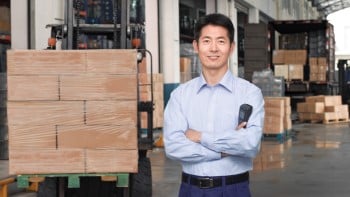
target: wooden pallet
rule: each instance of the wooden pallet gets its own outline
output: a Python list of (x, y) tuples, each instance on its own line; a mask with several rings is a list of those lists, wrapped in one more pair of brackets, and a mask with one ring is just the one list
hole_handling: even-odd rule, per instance
[(19, 188), (28, 188), (30, 185), (30, 183), (35, 183), (42, 182), (47, 177), (64, 177), (68, 178), (68, 188), (79, 188), (80, 186), (80, 178), (82, 177), (95, 176), (101, 177), (102, 182), (103, 181), (116, 181), (116, 186), (119, 187), (128, 187), (129, 185), (129, 174), (127, 173), (100, 173), (94, 174), (90, 173), (86, 174), (85, 173), (81, 174), (42, 174), (22, 175), (18, 175), (17, 178), (17, 184)]
[(311, 120), (305, 119), (299, 119), (300, 122), (307, 123), (316, 123), (331, 124), (340, 123), (349, 122), (350, 120), (348, 119), (321, 119), (323, 120), (319, 119), (315, 119)]
[(329, 120), (326, 119), (322, 121), (323, 124), (327, 124), (338, 123), (349, 122), (349, 119), (327, 119)]

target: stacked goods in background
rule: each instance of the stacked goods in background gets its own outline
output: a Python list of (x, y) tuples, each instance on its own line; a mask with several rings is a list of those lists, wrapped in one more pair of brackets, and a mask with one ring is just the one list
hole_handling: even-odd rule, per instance
[[(153, 88), (153, 101), (154, 105), (153, 116), (153, 128), (162, 128), (163, 126), (163, 114), (164, 108), (163, 85), (164, 83), (163, 74), (157, 73), (152, 73), (152, 81), (151, 80), (151, 75), (147, 71), (147, 67), (146, 58), (144, 58), (142, 62), (142, 63), (139, 64), (139, 83), (140, 101), (150, 101), (152, 98), (151, 91)], [(147, 129), (148, 127), (147, 119), (148, 117), (147, 112), (141, 112), (141, 128), (143, 129)], [(150, 87), (153, 82), (153, 86), (152, 88)]]
[(183, 83), (192, 79), (192, 71), (191, 66), (192, 68), (191, 62), (191, 58), (187, 57), (181, 57), (180, 60), (180, 83)]
[(137, 56), (136, 50), (48, 50), (10, 50), (8, 54), (8, 101), (7, 106), (9, 141), (9, 174), (45, 174), (68, 173), (90, 173), (137, 172), (138, 155), (137, 134)]
[(273, 57), (274, 71), (275, 76), (283, 77), (286, 81), (299, 80), (303, 81), (304, 79), (304, 66), (306, 65), (307, 57), (307, 51), (305, 50), (286, 50), (280, 49), (282, 50), (275, 50), (274, 49), (272, 59)]
[(261, 89), (263, 96), (272, 97), (280, 97), (285, 95), (285, 80), (281, 77), (275, 77), (270, 69), (266, 69), (266, 70), (259, 71), (255, 71), (253, 74), (252, 79), (252, 83), (259, 87)]
[[(272, 31), (271, 34), (272, 37), (278, 36), (278, 44), (271, 42), (272, 52), (272, 69), (274, 70), (275, 76), (281, 76), (285, 78), (286, 82), (286, 93), (291, 96), (293, 105), (298, 96), (305, 96), (311, 93), (314, 95), (324, 95), (331, 94), (331, 86), (328, 84), (333, 84), (335, 81), (335, 44), (333, 26), (326, 20), (289, 20), (287, 21), (271, 21), (270, 23)], [(294, 98), (294, 93), (298, 94)], [(301, 93), (306, 93), (305, 95), (301, 95)]]
[(303, 32), (302, 33), (288, 34), (281, 34), (279, 37), (279, 49), (273, 50), (272, 57), (272, 62), (274, 66), (274, 72), (275, 76), (283, 77), (286, 81), (299, 80), (304, 81), (304, 67), (307, 62), (307, 34)]
[(318, 96), (309, 96), (305, 98), (305, 102), (301, 102), (297, 104), (297, 110), (299, 117), (299, 121), (308, 121), (312, 123), (322, 122), (323, 124), (342, 122), (349, 122), (349, 111), (347, 105), (343, 105), (341, 100), (341, 96), (328, 96), (320, 95)]
[[(270, 49), (272, 40), (275, 40), (271, 36), (268, 25), (264, 23), (252, 24), (254, 23), (249, 23), (244, 25), (244, 55), (244, 78), (249, 81), (252, 81), (252, 77), (255, 71), (260, 71), (265, 69), (270, 68), (271, 58), (271, 53)], [(240, 46), (238, 46), (238, 49), (243, 48)]]
[(8, 136), (7, 117), (7, 84), (6, 73), (0, 73), (0, 159), (8, 160)]
[(327, 79), (327, 72), (328, 66), (327, 59), (324, 57), (310, 57), (309, 62), (310, 72), (309, 81), (316, 82), (325, 82)]
[[(328, 23), (326, 29), (322, 30), (310, 31), (309, 34), (309, 64), (310, 68), (309, 79), (312, 82), (325, 82), (328, 80), (333, 81), (335, 76), (334, 67), (335, 55), (334, 57), (335, 45), (333, 26)], [(328, 71), (328, 76), (327, 74)]]
[(194, 78), (199, 76), (201, 73), (201, 64), (199, 60), (198, 61), (198, 56), (196, 52), (194, 51), (192, 43), (192, 39), (190, 43), (180, 43), (180, 60), (179, 65), (180, 63), (180, 83), (184, 83)]
[(263, 134), (284, 134), (288, 131), (292, 129), (291, 112), (291, 104), (290, 97), (264, 97), (265, 105), (265, 116), (264, 123)]

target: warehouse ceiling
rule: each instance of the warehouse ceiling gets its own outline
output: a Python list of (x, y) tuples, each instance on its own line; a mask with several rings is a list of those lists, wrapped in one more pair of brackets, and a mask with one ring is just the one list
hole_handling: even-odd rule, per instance
[(350, 0), (309, 0), (311, 1), (313, 6), (317, 8), (317, 10), (325, 16), (327, 16), (330, 14), (343, 9), (350, 7)]

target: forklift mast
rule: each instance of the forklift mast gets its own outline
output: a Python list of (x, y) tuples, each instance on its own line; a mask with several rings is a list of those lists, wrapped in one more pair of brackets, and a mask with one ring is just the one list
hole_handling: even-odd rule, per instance
[[(128, 16), (128, 10), (129, 0), (111, 0), (113, 12), (113, 24), (97, 24), (81, 23), (81, 19), (82, 17), (86, 18), (86, 5), (84, 0), (66, 0), (64, 24), (47, 25), (46, 27), (51, 29), (51, 34), (49, 40), (55, 39), (60, 40), (62, 49), (72, 50), (77, 49), (89, 49), (88, 44), (81, 37), (82, 34), (87, 33), (93, 35), (99, 35), (103, 34), (108, 36), (113, 41), (112, 48), (115, 49), (138, 49), (138, 63), (141, 63), (143, 58), (148, 57), (150, 64), (150, 75), (153, 75), (152, 54), (144, 46), (142, 39), (144, 30), (144, 25), (142, 22), (138, 21), (131, 23), (127, 16)], [(153, 110), (154, 106), (153, 99), (153, 78), (150, 76), (150, 85), (151, 100), (147, 101), (140, 101), (138, 93), (138, 120), (137, 124), (138, 128), (138, 139), (140, 156), (145, 156), (147, 150), (153, 149)], [(147, 113), (147, 128), (141, 128), (141, 119), (140, 115), (142, 112)], [(48, 49), (56, 49), (51, 46), (48, 46)]]
[[(113, 49), (134, 49), (138, 51), (137, 58), (137, 71), (139, 74), (139, 68), (143, 59), (147, 57), (149, 75), (151, 76), (149, 84), (142, 84), (150, 87), (150, 100), (144, 101), (140, 99), (140, 86), (139, 77), (137, 81), (138, 89), (137, 100), (138, 98), (137, 115), (137, 128), (139, 160), (138, 161), (138, 173), (130, 174), (129, 181), (129, 187), (124, 189), (122, 188), (116, 189), (114, 184), (103, 183), (94, 177), (90, 177), (82, 180), (86, 184), (82, 184), (78, 190), (74, 190), (67, 188), (62, 191), (62, 179), (57, 185), (51, 193), (45, 190), (49, 187), (41, 184), (38, 197), (47, 197), (49, 193), (64, 194), (68, 197), (74, 197), (78, 194), (78, 196), (94, 197), (95, 195), (88, 191), (96, 191), (101, 196), (122, 196), (135, 197), (139, 196), (152, 197), (152, 177), (150, 160), (147, 156), (147, 152), (153, 148), (153, 113), (154, 109), (153, 92), (153, 69), (152, 54), (145, 48), (144, 39), (144, 20), (132, 20), (132, 24), (128, 17), (130, 13), (129, 6), (131, 1), (135, 2), (146, 1), (144, 0), (107, 0), (99, 2), (108, 2), (112, 4), (112, 11), (113, 18), (110, 23), (103, 24), (91, 23), (80, 19), (86, 18), (87, 2), (91, 2), (95, 3), (95, 1), (81, 0), (65, 0), (65, 13), (64, 24), (46, 25), (52, 29), (50, 37), (60, 41), (61, 45), (61, 49), (71, 50), (78, 49), (88, 49), (91, 47), (86, 40), (82, 39), (82, 34), (97, 36), (102, 34), (104, 38), (108, 38), (108, 44), (106, 48), (103, 38), (101, 43), (104, 43), (104, 48)], [(141, 128), (141, 113), (147, 113), (147, 128)], [(58, 183), (53, 180), (53, 184)], [(93, 49), (99, 49), (94, 47)]]

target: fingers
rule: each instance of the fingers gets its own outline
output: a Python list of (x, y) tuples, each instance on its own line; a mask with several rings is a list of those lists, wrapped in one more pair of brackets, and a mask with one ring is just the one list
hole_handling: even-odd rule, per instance
[(238, 130), (246, 127), (247, 123), (248, 122), (243, 122), (239, 124), (236, 128), (236, 130)]

